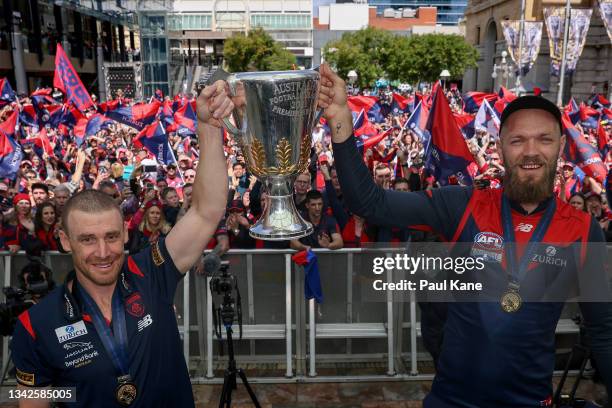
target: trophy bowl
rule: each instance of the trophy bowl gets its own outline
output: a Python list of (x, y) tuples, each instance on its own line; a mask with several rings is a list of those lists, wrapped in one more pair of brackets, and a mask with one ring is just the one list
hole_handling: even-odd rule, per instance
[(229, 74), (226, 78), (235, 107), (229, 118), (224, 119), (224, 126), (235, 138), (245, 158), (248, 171), (261, 181), (267, 196), (263, 212), (260, 218), (250, 229), (249, 233), (253, 238), (275, 241), (301, 238), (312, 233), (313, 229), (312, 225), (304, 220), (298, 212), (293, 199), (293, 184), (298, 175), (307, 171), (310, 157), (312, 128), (318, 119), (317, 106), (320, 78), (319, 72), (312, 70), (293, 71), (252, 72)]

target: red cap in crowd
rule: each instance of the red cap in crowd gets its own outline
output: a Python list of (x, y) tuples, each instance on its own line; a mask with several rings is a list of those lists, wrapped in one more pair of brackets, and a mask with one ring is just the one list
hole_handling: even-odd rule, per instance
[(145, 204), (145, 211), (149, 209), (154, 206), (160, 208), (158, 209), (163, 210), (163, 206), (162, 202), (156, 199), (150, 201)]
[(15, 197), (13, 199), (13, 204), (16, 205), (21, 201), (26, 201), (29, 203), (30, 203), (30, 199), (29, 195), (24, 193), (22, 193), (15, 195)]

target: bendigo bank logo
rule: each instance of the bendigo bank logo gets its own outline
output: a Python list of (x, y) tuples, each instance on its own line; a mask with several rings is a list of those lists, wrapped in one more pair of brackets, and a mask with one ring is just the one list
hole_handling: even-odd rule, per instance
[(126, 300), (125, 304), (127, 312), (131, 315), (138, 318), (143, 316), (145, 312), (145, 308), (144, 303), (140, 294), (138, 293), (134, 293)]

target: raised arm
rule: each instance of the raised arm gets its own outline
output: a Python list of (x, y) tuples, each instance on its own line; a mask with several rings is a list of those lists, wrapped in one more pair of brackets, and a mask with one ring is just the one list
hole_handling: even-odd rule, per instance
[(319, 104), (324, 110), (324, 115), (332, 131), (333, 149), (338, 176), (342, 189), (345, 203), (352, 212), (365, 218), (368, 222), (382, 226), (398, 226), (402, 227), (422, 225), (442, 234), (447, 240), (453, 237), (471, 195), (471, 189), (462, 187), (452, 187), (437, 189), (431, 192), (400, 192), (382, 189), (375, 184), (357, 148), (352, 132), (352, 116), (348, 107), (344, 81), (335, 74), (327, 65), (323, 64), (320, 71), (322, 76)]
[(228, 188), (226, 176), (225, 158), (223, 152), (223, 138), (221, 128), (221, 118), (228, 117), (234, 106), (226, 90), (226, 84), (222, 81), (217, 81), (212, 85), (205, 88), (200, 94), (197, 101), (198, 129), (201, 153), (200, 159), (193, 188), (191, 207), (184, 216), (179, 220), (166, 239), (166, 247), (178, 270), (183, 273), (190, 269), (199, 258), (208, 243), (225, 211)]

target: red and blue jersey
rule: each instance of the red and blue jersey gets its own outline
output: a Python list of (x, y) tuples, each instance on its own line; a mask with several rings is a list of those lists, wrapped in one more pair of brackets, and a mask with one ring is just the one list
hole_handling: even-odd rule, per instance
[[(424, 408), (508, 408), (549, 406), (552, 393), (552, 376), (555, 360), (555, 330), (565, 301), (526, 302), (514, 313), (503, 312), (498, 297), (493, 301), (449, 303), (442, 348), (431, 392), (424, 401)], [(367, 222), (385, 227), (409, 226), (434, 231), (456, 248), (475, 247), (481, 240), (493, 247), (503, 247), (504, 233), (501, 214), (503, 189), (476, 190), (469, 187), (451, 186), (428, 191), (404, 192), (385, 190), (375, 185), (353, 141), (351, 137), (345, 142), (333, 145), (336, 166), (345, 202), (352, 212), (366, 218)], [(528, 285), (521, 284), (521, 293), (548, 288), (557, 276), (571, 276), (577, 285), (602, 285), (608, 288), (607, 278), (603, 272), (605, 250), (603, 233), (597, 222), (589, 214), (577, 210), (555, 198), (550, 198), (528, 215), (518, 204), (512, 204), (511, 215), (518, 256), (522, 256), (520, 244), (528, 242), (545, 209), (556, 199), (556, 208), (542, 241), (546, 250), (566, 254), (568, 258), (562, 266), (539, 256), (536, 251), (524, 275)], [(579, 304), (592, 338), (591, 350), (608, 390), (612, 393), (612, 303), (583, 303)], [(508, 274), (504, 257), (493, 257), (478, 274), (478, 280), (500, 284), (499, 290), (502, 295), (507, 288)], [(583, 281), (583, 270), (598, 271), (597, 280)]]
[[(164, 240), (160, 239), (157, 243), (125, 260), (115, 291), (119, 291), (123, 300), (128, 337), (129, 363), (130, 374), (138, 389), (138, 394), (133, 407), (194, 407), (194, 402), (190, 380), (182, 350), (173, 304), (174, 295), (178, 283), (183, 276), (176, 268), (165, 246)], [(43, 298), (41, 302), (19, 316), (11, 344), (12, 357), (17, 370), (17, 381), (24, 386), (76, 387), (76, 402), (65, 406), (84, 407), (120, 407), (115, 398), (118, 376), (88, 313), (77, 297), (73, 297), (65, 283)]]

